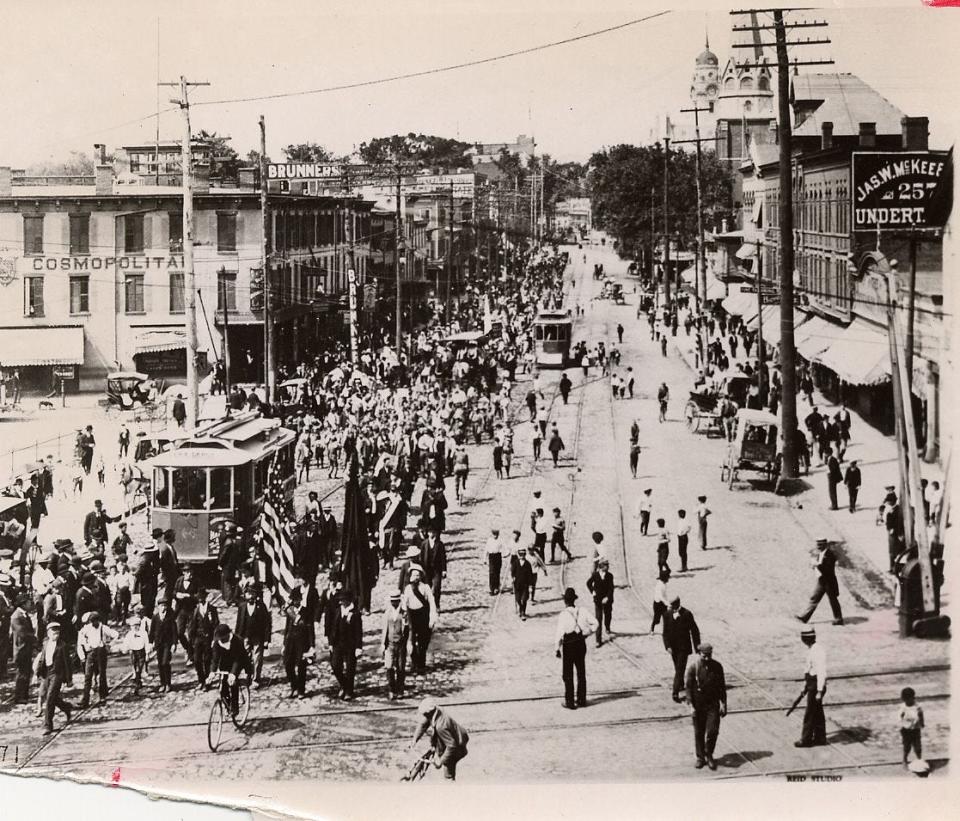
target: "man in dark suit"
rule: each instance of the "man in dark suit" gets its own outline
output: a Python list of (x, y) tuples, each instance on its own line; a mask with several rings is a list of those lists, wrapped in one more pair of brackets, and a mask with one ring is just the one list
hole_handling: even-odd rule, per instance
[[(152, 617), (157, 598), (158, 588), (159, 556), (157, 545), (153, 543), (145, 547), (135, 574), (136, 580), (140, 593), (140, 602), (144, 609), (144, 613), (148, 618)], [(162, 532), (161, 530), (159, 535), (154, 535), (154, 539), (159, 539)], [(157, 534), (156, 528), (153, 534)]]
[(94, 501), (94, 509), (87, 514), (84, 521), (84, 542), (88, 546), (95, 542), (101, 545), (105, 545), (108, 539), (107, 524), (119, 521), (121, 516), (112, 517), (104, 510), (102, 501), (98, 499)]
[(840, 469), (839, 461), (836, 455), (831, 451), (827, 459), (827, 471), (828, 491), (831, 510), (838, 510), (837, 486), (843, 481), (843, 474)]
[(299, 603), (297, 607), (302, 622), (305, 626), (306, 634), (311, 650), (316, 646), (316, 632), (315, 625), (320, 616), (320, 597), (313, 583), (312, 578), (304, 568), (297, 568), (294, 573), (295, 586), (294, 590), (299, 591)]
[(158, 543), (158, 554), (160, 576), (163, 582), (166, 597), (171, 599), (174, 604), (174, 610), (176, 610), (176, 603), (174, 599), (174, 594), (176, 583), (180, 575), (180, 567), (174, 546), (176, 535), (173, 530), (169, 529), (163, 532), (163, 537)]
[(156, 601), (156, 614), (151, 618), (149, 633), (149, 640), (155, 650), (160, 685), (159, 692), (164, 693), (169, 691), (172, 687), (171, 676), (171, 668), (172, 654), (177, 645), (178, 639), (176, 621), (165, 596)]
[(691, 661), (685, 670), (685, 686), (687, 697), (691, 706), (695, 738), (696, 768), (701, 768), (706, 764), (712, 770), (717, 770), (717, 765), (713, 757), (718, 735), (721, 718), (726, 715), (727, 709), (726, 689), (723, 666), (712, 658), (712, 646), (708, 643), (702, 643), (699, 649), (699, 656)]
[(598, 563), (597, 568), (587, 580), (587, 587), (593, 596), (595, 607), (595, 617), (598, 623), (596, 635), (596, 646), (601, 646), (603, 642), (602, 635), (605, 626), (609, 638), (615, 587), (613, 577), (609, 570), (609, 560), (601, 559)]
[(839, 587), (836, 572), (836, 556), (831, 548), (827, 539), (818, 539), (816, 544), (818, 552), (813, 567), (817, 574), (817, 579), (806, 610), (796, 617), (805, 624), (813, 614), (824, 595), (827, 595), (834, 617), (833, 625), (844, 625), (842, 612), (838, 597)]
[(348, 591), (342, 591), (340, 595), (340, 607), (335, 616), (330, 638), (331, 650), (331, 662), (334, 674), (340, 686), (337, 697), (348, 701), (354, 699), (354, 686), (357, 656), (362, 653), (363, 638), (361, 614), (356, 610), (354, 595)]
[(44, 735), (50, 735), (53, 731), (53, 716), (56, 709), (63, 711), (69, 723), (74, 708), (60, 696), (63, 683), (71, 684), (72, 676), (70, 661), (66, 645), (62, 642), (60, 625), (56, 622), (52, 622), (47, 625), (47, 638), (41, 651), (41, 655), (38, 665), (38, 675), (45, 679), (44, 688), (45, 695), (43, 715), (44, 719)]
[(681, 699), (679, 694), (685, 683), (684, 678), (688, 657), (698, 651), (700, 644), (700, 633), (693, 614), (685, 608), (681, 607), (679, 596), (673, 596), (664, 618), (663, 640), (665, 648), (671, 655), (674, 663), (673, 700), (679, 703)]
[(862, 481), (861, 472), (856, 460), (852, 460), (845, 473), (843, 481), (847, 489), (849, 501), (849, 510), (851, 514), (855, 512), (859, 489)]
[(333, 564), (338, 542), (338, 525), (331, 509), (327, 506), (324, 510), (319, 523), (320, 547), (320, 559), (321, 565), (325, 568)]
[(32, 621), (27, 611), (31, 603), (29, 595), (22, 594), (18, 598), (16, 607), (11, 615), (10, 624), (12, 639), (12, 651), (16, 672), (15, 695), (15, 703), (20, 704), (29, 703), (29, 686), (31, 674), (31, 666), (36, 638)]
[(207, 681), (210, 671), (212, 646), (219, 621), (218, 613), (212, 602), (215, 592), (210, 590), (204, 598), (201, 594), (198, 605), (191, 614), (187, 630), (187, 639), (192, 650), (192, 657), (198, 680), (197, 690), (206, 689)]
[(447, 566), (447, 559), (445, 546), (440, 538), (441, 531), (440, 527), (434, 527), (431, 531), (428, 539), (424, 542), (421, 553), (421, 564), (424, 569), (426, 582), (431, 588), (438, 613), (440, 610), (440, 600), (442, 589), (442, 579), (446, 578)]
[(251, 658), (253, 666), (253, 686), (256, 690), (261, 686), (261, 682), (264, 648), (270, 641), (270, 615), (260, 596), (259, 586), (254, 584), (244, 590), (244, 602), (239, 605), (235, 634), (244, 642), (244, 646)]
[(173, 596), (172, 605), (176, 615), (177, 629), (181, 644), (186, 653), (189, 662), (193, 664), (193, 644), (188, 635), (188, 629), (202, 594), (199, 582), (195, 579), (191, 566), (185, 565), (183, 574), (176, 581), (173, 587)]

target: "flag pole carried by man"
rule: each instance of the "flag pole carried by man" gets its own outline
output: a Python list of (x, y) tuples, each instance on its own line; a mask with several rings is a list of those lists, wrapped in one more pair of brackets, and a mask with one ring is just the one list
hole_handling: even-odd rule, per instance
[(258, 563), (264, 586), (285, 603), (289, 600), (290, 591), (296, 586), (294, 575), (294, 554), (293, 547), (285, 526), (287, 519), (283, 497), (283, 481), (278, 463), (275, 457), (269, 471), (260, 524), (262, 543), (262, 554)]

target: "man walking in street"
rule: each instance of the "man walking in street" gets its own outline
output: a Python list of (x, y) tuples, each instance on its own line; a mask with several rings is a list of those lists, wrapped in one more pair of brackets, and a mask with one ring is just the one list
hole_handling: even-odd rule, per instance
[(430, 588), (422, 583), (422, 569), (417, 565), (412, 565), (409, 571), (409, 582), (403, 592), (401, 602), (401, 608), (406, 615), (410, 629), (411, 649), (411, 669), (416, 674), (424, 674), (426, 667), (426, 656), (432, 633), (437, 621), (437, 611)]
[(390, 602), (384, 613), (382, 636), (382, 649), (383, 663), (387, 678), (390, 700), (395, 700), (402, 697), (404, 693), (407, 642), (409, 629), (403, 612), (400, 607), (402, 594), (395, 592), (390, 595)]
[(485, 546), (485, 551), (488, 568), (488, 573), (489, 591), (490, 595), (495, 595), (499, 593), (502, 568), (502, 559), (504, 546), (500, 536), (500, 532), (498, 528), (493, 528)]
[(108, 641), (118, 639), (119, 633), (100, 623), (100, 614), (96, 611), (91, 611), (87, 614), (86, 623), (80, 631), (78, 638), (78, 656), (84, 667), (84, 685), (80, 708), (84, 709), (88, 708), (93, 676), (98, 677), (98, 706), (102, 706), (106, 699), (108, 690), (107, 681), (107, 667)]
[(522, 622), (526, 620), (526, 610), (529, 599), (530, 590), (535, 581), (533, 566), (527, 558), (526, 549), (521, 547), (511, 557), (511, 571), (517, 612)]
[(857, 498), (861, 482), (861, 473), (856, 460), (852, 460), (845, 473), (843, 481), (847, 489), (849, 500), (849, 509), (850, 513), (854, 513), (856, 509)]
[(840, 469), (839, 461), (835, 453), (831, 450), (827, 459), (827, 471), (828, 491), (831, 510), (838, 510), (837, 486), (845, 479)]
[(566, 546), (566, 525), (564, 519), (562, 518), (560, 508), (554, 507), (553, 512), (554, 518), (551, 524), (552, 529), (550, 547), (551, 545), (551, 564), (555, 562), (555, 553), (558, 548), (565, 555), (568, 560), (572, 560), (572, 556)]
[(568, 398), (572, 388), (572, 382), (566, 372), (564, 372), (561, 377), (559, 384), (559, 388), (564, 406), (568, 404)]
[(688, 557), (687, 552), (691, 526), (689, 521), (686, 517), (686, 509), (679, 509), (677, 527), (678, 551), (681, 563), (681, 572), (687, 572)]
[(697, 516), (699, 541), (701, 550), (707, 550), (707, 545), (708, 516), (713, 512), (707, 508), (706, 503), (707, 498), (704, 494), (698, 497), (698, 506), (696, 512)]
[(189, 645), (192, 649), (192, 657), (198, 680), (197, 690), (205, 689), (210, 670), (212, 647), (219, 622), (219, 617), (216, 607), (212, 604), (215, 593), (212, 589), (204, 597), (201, 593), (197, 607), (193, 610), (187, 629), (187, 638)]
[(818, 645), (815, 629), (806, 628), (801, 631), (801, 639), (807, 650), (804, 673), (806, 704), (803, 720), (801, 737), (793, 746), (798, 747), (806, 747), (826, 745), (825, 717), (822, 703), (825, 694), (827, 679), (826, 657), (822, 645)]
[(347, 701), (353, 700), (357, 657), (362, 654), (363, 634), (361, 615), (356, 609), (354, 595), (348, 591), (342, 591), (340, 595), (340, 609), (336, 617), (331, 640), (331, 662), (334, 674), (340, 687), (337, 697)]
[(817, 575), (817, 579), (806, 610), (796, 617), (805, 624), (813, 614), (825, 593), (828, 598), (834, 618), (833, 625), (844, 625), (843, 617), (838, 597), (839, 589), (836, 573), (836, 557), (827, 539), (818, 539), (816, 544), (818, 551), (813, 567)]
[(51, 735), (53, 731), (53, 716), (56, 709), (60, 709), (70, 722), (74, 707), (64, 700), (61, 695), (62, 686), (72, 682), (72, 671), (67, 647), (61, 640), (61, 628), (57, 622), (51, 622), (47, 624), (47, 637), (41, 650), (37, 668), (38, 677), (45, 679), (42, 686), (43, 702), (44, 736)]
[(270, 642), (270, 614), (261, 598), (259, 585), (253, 584), (245, 589), (243, 593), (244, 601), (238, 609), (235, 633), (244, 643), (245, 648), (252, 661), (253, 669), (252, 686), (256, 689), (260, 689), (264, 653), (264, 649)]
[(609, 570), (609, 561), (603, 558), (598, 564), (597, 568), (587, 580), (586, 586), (593, 596), (595, 608), (595, 617), (597, 622), (596, 641), (597, 648), (603, 644), (603, 630), (605, 626), (609, 638), (611, 630), (612, 611), (614, 596), (614, 579)]
[(699, 649), (699, 656), (691, 660), (685, 671), (685, 688), (692, 712), (695, 740), (696, 768), (700, 770), (705, 764), (712, 770), (717, 770), (717, 764), (713, 757), (720, 726), (720, 719), (726, 715), (727, 709), (726, 689), (723, 666), (712, 658), (713, 647), (708, 643), (702, 643)]
[(638, 507), (640, 519), (640, 534), (644, 536), (648, 535), (648, 531), (652, 508), (652, 488), (647, 488), (643, 491), (643, 495), (640, 500)]
[(700, 632), (693, 614), (681, 605), (679, 596), (675, 595), (671, 598), (670, 607), (664, 617), (663, 639), (664, 647), (671, 655), (674, 665), (673, 691), (672, 696), (675, 702), (681, 702), (680, 693), (684, 686), (684, 677), (689, 656), (698, 651), (700, 646)]
[(436, 610), (440, 612), (440, 600), (442, 592), (442, 580), (446, 578), (447, 570), (447, 560), (446, 549), (440, 537), (441, 529), (437, 526), (433, 526), (429, 538), (424, 544), (421, 555), (422, 563), (425, 572), (426, 582), (430, 586)]
[[(577, 594), (573, 588), (567, 587), (563, 595), (565, 608), (558, 616), (555, 638), (557, 657), (562, 659), (562, 674), (565, 690), (564, 708), (571, 709), (586, 706), (586, 676), (585, 671), (586, 637), (599, 627), (596, 620), (585, 610), (576, 606)], [(574, 673), (576, 673), (576, 701), (574, 701)]]

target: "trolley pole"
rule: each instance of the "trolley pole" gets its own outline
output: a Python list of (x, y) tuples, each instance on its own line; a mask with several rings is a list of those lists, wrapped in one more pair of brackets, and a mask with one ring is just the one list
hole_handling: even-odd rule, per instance
[(261, 216), (262, 220), (261, 255), (262, 274), (264, 301), (263, 316), (264, 340), (264, 375), (267, 391), (268, 402), (273, 403), (275, 395), (275, 372), (274, 345), (272, 323), (272, 287), (269, 263), (269, 231), (270, 219), (268, 204), (265, 122), (264, 115), (259, 115), (261, 164), (260, 183)]

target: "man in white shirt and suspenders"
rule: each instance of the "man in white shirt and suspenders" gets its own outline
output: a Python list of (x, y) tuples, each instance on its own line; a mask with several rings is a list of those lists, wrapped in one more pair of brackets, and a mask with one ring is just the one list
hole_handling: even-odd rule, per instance
[[(575, 605), (577, 594), (573, 588), (567, 587), (563, 595), (565, 608), (558, 616), (556, 635), (557, 657), (562, 659), (562, 676), (565, 688), (565, 698), (563, 706), (568, 709), (586, 706), (586, 676), (585, 671), (586, 637), (594, 632), (598, 625), (594, 617), (587, 611)], [(574, 671), (576, 671), (577, 684), (576, 703), (574, 700)]]

